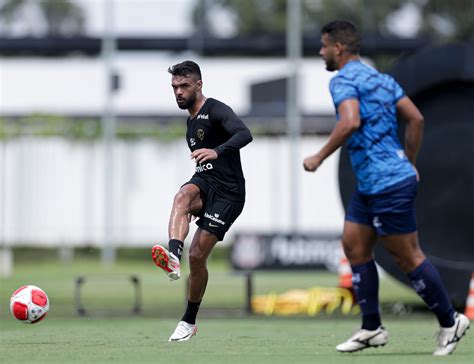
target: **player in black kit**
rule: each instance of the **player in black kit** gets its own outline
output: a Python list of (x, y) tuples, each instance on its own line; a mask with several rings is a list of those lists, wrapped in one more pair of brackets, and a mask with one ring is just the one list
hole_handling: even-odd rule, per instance
[(242, 211), (245, 200), (245, 181), (242, 170), (239, 149), (251, 142), (252, 138), (250, 131), (229, 106), (213, 98), (206, 98), (202, 93), (202, 81), (200, 68), (195, 62), (185, 61), (170, 67), (168, 71), (172, 76), (172, 86), (179, 109), (188, 109), (188, 113), (186, 140), (191, 151), (191, 157), (196, 163), (196, 172), (188, 182), (183, 185), (175, 196), (169, 222), (168, 232), (169, 236), (169, 249), (157, 244), (152, 249), (152, 257), (156, 265), (162, 269), (172, 281), (180, 278), (180, 262), (184, 241), (189, 231), (189, 224), (193, 216), (198, 218), (197, 223), (198, 227), (192, 241), (189, 252), (189, 263), (190, 267), (188, 301), (186, 312), (168, 341), (189, 341), (197, 332), (196, 317), (208, 280), (206, 261), (211, 251), (217, 242), (223, 240), (225, 234)]

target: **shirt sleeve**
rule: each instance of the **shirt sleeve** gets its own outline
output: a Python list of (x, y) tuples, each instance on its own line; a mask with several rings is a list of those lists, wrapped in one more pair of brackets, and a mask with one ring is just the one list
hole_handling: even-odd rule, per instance
[(330, 85), (330, 90), (336, 110), (336, 113), (340, 104), (344, 101), (348, 99), (358, 99), (359, 95), (358, 91), (354, 84), (349, 80), (345, 78), (341, 77), (336, 77), (331, 80)]
[(222, 103), (215, 105), (212, 110), (213, 118), (218, 120), (223, 128), (231, 137), (224, 143), (215, 148), (216, 153), (219, 155), (238, 150), (250, 143), (253, 139), (250, 131), (244, 123), (233, 111), (230, 107)]
[(406, 95), (404, 91), (400, 85), (394, 80), (393, 79), (394, 85), (394, 91), (395, 103), (396, 103), (402, 98)]

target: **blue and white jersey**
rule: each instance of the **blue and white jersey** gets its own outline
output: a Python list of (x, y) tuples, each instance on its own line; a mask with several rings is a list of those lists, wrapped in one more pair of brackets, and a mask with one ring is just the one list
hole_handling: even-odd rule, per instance
[(339, 120), (338, 108), (342, 101), (349, 99), (358, 99), (360, 106), (361, 125), (352, 135), (347, 142), (348, 149), (353, 169), (357, 178), (359, 192), (365, 194), (375, 194), (416, 174), (412, 165), (406, 156), (398, 138), (398, 132), (396, 104), (405, 94), (399, 84), (390, 76), (379, 72), (373, 68), (358, 61), (350, 61), (331, 79), (330, 90), (336, 110), (336, 115)]

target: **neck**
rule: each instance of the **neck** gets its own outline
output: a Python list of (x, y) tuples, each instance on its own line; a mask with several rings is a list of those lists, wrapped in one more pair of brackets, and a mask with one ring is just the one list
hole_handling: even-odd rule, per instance
[(347, 56), (343, 57), (340, 61), (338, 65), (338, 69), (342, 69), (346, 64), (352, 61), (358, 61), (360, 60), (360, 56), (357, 54), (348, 54)]
[(190, 118), (194, 118), (201, 108), (205, 102), (207, 98), (203, 95), (201, 95), (197, 97), (195, 102), (192, 107), (188, 109), (189, 115), (192, 117)]

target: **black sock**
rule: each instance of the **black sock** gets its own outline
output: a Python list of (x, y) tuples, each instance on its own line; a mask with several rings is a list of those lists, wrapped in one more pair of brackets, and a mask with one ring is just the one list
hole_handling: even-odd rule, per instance
[(196, 302), (192, 302), (188, 300), (188, 302), (186, 310), (182, 318), (182, 321), (184, 321), (190, 324), (194, 325), (196, 322), (196, 318), (201, 302), (202, 301)]
[(175, 239), (171, 239), (169, 242), (169, 251), (173, 253), (180, 261), (181, 259), (184, 243), (182, 241)]

